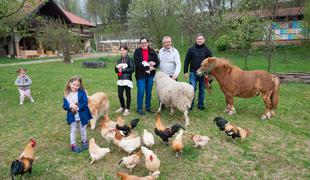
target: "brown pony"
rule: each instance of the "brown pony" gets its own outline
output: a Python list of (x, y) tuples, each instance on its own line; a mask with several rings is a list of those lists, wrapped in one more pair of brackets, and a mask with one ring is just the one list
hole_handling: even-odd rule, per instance
[(268, 119), (274, 116), (274, 111), (277, 107), (278, 103), (278, 97), (280, 85), (280, 81), (278, 77), (267, 72), (262, 70), (244, 71), (237, 67), (232, 65), (229, 61), (215, 57), (211, 57), (206, 59), (201, 63), (201, 67), (197, 71), (197, 75), (204, 75), (209, 74), (213, 75), (218, 82), (222, 91), (225, 95), (226, 105), (225, 112), (231, 115), (236, 113), (233, 103), (233, 97), (235, 96), (243, 98), (250, 98), (256, 96), (261, 95), (265, 104), (266, 108), (265, 112), (260, 119)]

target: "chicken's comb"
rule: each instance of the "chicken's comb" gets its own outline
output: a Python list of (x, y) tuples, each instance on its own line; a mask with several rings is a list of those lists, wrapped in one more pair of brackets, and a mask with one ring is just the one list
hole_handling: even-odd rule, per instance
[(34, 147), (37, 143), (35, 139), (33, 138), (30, 139), (30, 140), (32, 144), (32, 147)]

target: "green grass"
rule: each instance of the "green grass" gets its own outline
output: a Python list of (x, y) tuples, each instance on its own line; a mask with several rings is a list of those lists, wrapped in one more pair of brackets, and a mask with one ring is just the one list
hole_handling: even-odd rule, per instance
[[(249, 179), (310, 179), (310, 172), (310, 117), (309, 113), (310, 105), (310, 86), (306, 84), (295, 83), (281, 84), (280, 102), (276, 117), (265, 122), (259, 119), (265, 109), (261, 97), (247, 99), (235, 98), (236, 115), (228, 116), (223, 111), (225, 104), (224, 97), (217, 83), (214, 82), (212, 95), (206, 94), (207, 109), (203, 112), (196, 109), (190, 112), (191, 125), (186, 131), (210, 136), (212, 138), (206, 148), (192, 148), (193, 144), (186, 134), (184, 154), (176, 158), (168, 146), (163, 145), (158, 137), (153, 149), (162, 162), (160, 179)], [(77, 154), (72, 153), (69, 148), (69, 127), (66, 123), (65, 116), (66, 112), (62, 108), (62, 101), (64, 85), (68, 78), (78, 73), (83, 79), (84, 84), (90, 94), (100, 91), (107, 92), (111, 104), (110, 115), (113, 120), (118, 115), (113, 112), (119, 107), (116, 83), (117, 76), (114, 72), (115, 60), (110, 59), (106, 69), (86, 69), (81, 67), (82, 60), (71, 64), (64, 64), (60, 62), (40, 64), (27, 65), (28, 73), (34, 82), (31, 88), (35, 103), (26, 102), (23, 106), (19, 106), (19, 95), (14, 83), (16, 76), (15, 70), (20, 66), (0, 67), (0, 84), (2, 88), (0, 92), (0, 140), (0, 179), (9, 179), (9, 168), (12, 160), (18, 158), (29, 138), (34, 137), (37, 141), (37, 147), (36, 158), (31, 175), (26, 174), (25, 179), (117, 179), (115, 175), (117, 171), (128, 171), (123, 167), (119, 167), (118, 162), (126, 154), (114, 145), (110, 144), (111, 153), (101, 160), (89, 166), (90, 158), (88, 152)], [(279, 51), (275, 61), (277, 71), (310, 71), (309, 51), (300, 47), (290, 51), (288, 61), (284, 63), (284, 59)], [(248, 139), (234, 141), (218, 130), (212, 122), (215, 116), (221, 116), (240, 126), (249, 128), (252, 132)], [(155, 116), (149, 114), (143, 118), (136, 114), (136, 86), (132, 93), (132, 109), (127, 121), (138, 116), (141, 120), (136, 130), (141, 134), (145, 127), (153, 133)], [(263, 53), (257, 51), (257, 54), (250, 57), (250, 69), (266, 69)], [(181, 112), (176, 112), (175, 116), (170, 116), (168, 111), (164, 110), (161, 115), (164, 125), (170, 125), (176, 122), (184, 124)], [(231, 58), (236, 65), (242, 67), (243, 61), (238, 52), (227, 52), (223, 53), (215, 52), (216, 56)], [(94, 130), (88, 129), (88, 138), (95, 137), (98, 144), (103, 148), (108, 146), (100, 134), (99, 126)], [(137, 175), (148, 175), (142, 161), (132, 172)], [(155, 89), (153, 88), (152, 107), (155, 111), (158, 104)], [(181, 54), (183, 60), (185, 53), (182, 49)], [(184, 81), (182, 76), (179, 81)], [(287, 50), (278, 50), (284, 52)]]

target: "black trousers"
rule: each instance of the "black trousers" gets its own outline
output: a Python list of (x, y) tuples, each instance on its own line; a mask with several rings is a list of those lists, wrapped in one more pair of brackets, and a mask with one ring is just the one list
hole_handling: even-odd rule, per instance
[[(131, 99), (131, 88), (127, 86), (119, 86), (118, 84), (118, 95), (120, 103), (122, 108), (130, 109)], [(126, 91), (126, 106), (125, 104), (124, 95), (123, 97), (124, 91)]]

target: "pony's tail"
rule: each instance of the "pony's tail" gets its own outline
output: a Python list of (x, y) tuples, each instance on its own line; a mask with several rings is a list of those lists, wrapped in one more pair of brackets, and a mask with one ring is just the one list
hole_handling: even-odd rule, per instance
[(272, 107), (272, 109), (276, 109), (278, 105), (279, 99), (280, 82), (279, 78), (276, 76), (275, 75), (273, 79), (274, 83), (274, 87), (273, 91), (271, 95)]

